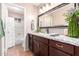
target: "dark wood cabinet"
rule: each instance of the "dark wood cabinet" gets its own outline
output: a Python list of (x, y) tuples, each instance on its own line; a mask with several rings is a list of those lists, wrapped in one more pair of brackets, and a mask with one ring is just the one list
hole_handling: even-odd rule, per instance
[[(33, 35), (33, 39), (32, 37), (33, 41), (33, 51), (34, 55), (43, 56), (48, 56), (48, 40), (40, 37), (36, 36)], [(44, 43), (44, 41), (45, 41), (45, 42)]]
[(40, 56), (39, 55), (39, 42), (37, 40), (33, 40), (33, 51), (34, 55)]
[(29, 34), (29, 49), (33, 52), (35, 56), (79, 56), (79, 47), (69, 44), (57, 41), (53, 40), (52, 40), (38, 36)]
[(39, 51), (40, 55), (41, 56), (48, 56), (48, 45), (45, 44), (40, 42), (40, 53)]
[(53, 50), (55, 51), (55, 56), (70, 56), (70, 55), (61, 51), (57, 49)]
[(48, 39), (42, 37), (38, 37), (40, 42), (44, 43), (44, 44), (48, 45)]
[(32, 52), (33, 50), (33, 44), (32, 39), (32, 35), (29, 34), (28, 36), (29, 38), (29, 48)]
[(68, 54), (73, 55), (74, 55), (74, 46), (60, 42), (51, 40), (49, 40), (49, 46), (56, 48)]
[(79, 56), (79, 47), (75, 47), (75, 56)]
[(50, 47), (49, 48), (49, 56), (69, 56), (69, 54), (67, 54), (57, 49)]
[(51, 47), (49, 47), (49, 56), (55, 56), (55, 49)]

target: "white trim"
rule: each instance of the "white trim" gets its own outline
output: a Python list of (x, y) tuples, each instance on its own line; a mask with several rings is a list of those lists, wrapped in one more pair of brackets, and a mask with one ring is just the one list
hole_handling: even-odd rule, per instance
[(13, 6), (21, 9), (24, 9), (24, 7), (18, 5), (13, 3), (5, 3), (9, 6)]
[[(1, 4), (1, 11), (3, 23), (3, 26), (5, 22), (6, 24), (6, 17), (7, 19), (6, 15), (7, 17), (6, 12), (6, 6), (3, 2), (3, 4)], [(6, 41), (5, 37), (3, 38), (2, 38), (1, 42), (2, 40), (2, 54), (0, 55), (4, 56), (5, 52), (5, 39)], [(4, 30), (5, 32), (5, 29)]]

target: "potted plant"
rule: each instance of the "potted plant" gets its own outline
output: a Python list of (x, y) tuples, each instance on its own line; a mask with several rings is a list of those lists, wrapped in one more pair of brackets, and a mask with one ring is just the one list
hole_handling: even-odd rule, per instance
[(37, 28), (36, 32), (40, 32), (41, 31), (40, 27), (37, 27)]
[(77, 20), (79, 16), (79, 9), (72, 9), (68, 11), (69, 12), (65, 14), (66, 18), (65, 20), (68, 22), (68, 36), (77, 38), (78, 36), (79, 38), (79, 31), (78, 24)]

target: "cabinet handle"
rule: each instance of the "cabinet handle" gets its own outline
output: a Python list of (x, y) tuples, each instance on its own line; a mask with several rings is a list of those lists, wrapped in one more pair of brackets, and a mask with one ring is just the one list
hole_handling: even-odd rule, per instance
[(56, 44), (57, 47), (63, 48), (63, 45), (60, 45)]

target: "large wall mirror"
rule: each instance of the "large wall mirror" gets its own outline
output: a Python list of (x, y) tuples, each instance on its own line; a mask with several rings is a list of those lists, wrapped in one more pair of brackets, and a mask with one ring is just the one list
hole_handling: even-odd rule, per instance
[[(68, 28), (66, 26), (68, 25), (66, 21), (65, 20), (65, 15), (64, 14), (66, 13), (73, 8), (74, 8), (75, 4), (74, 6), (74, 3), (63, 3), (51, 9), (45, 13), (39, 15), (39, 19), (38, 23), (39, 21), (38, 25), (41, 29), (43, 33), (44, 32), (48, 29), (49, 29), (49, 33), (56, 32), (61, 33), (59, 34), (64, 34), (64, 31)], [(61, 27), (66, 27), (64, 28)], [(60, 27), (60, 28), (59, 29), (59, 27)], [(52, 29), (52, 30), (51, 31), (51, 29)]]

